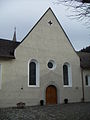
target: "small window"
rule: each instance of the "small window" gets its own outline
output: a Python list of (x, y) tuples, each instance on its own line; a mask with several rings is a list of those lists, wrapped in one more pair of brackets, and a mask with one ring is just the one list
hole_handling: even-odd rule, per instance
[(69, 66), (65, 65), (63, 67), (63, 75), (64, 85), (69, 85), (68, 76), (68, 67)]
[(39, 87), (39, 63), (35, 60), (31, 60), (29, 64), (29, 78), (28, 83), (30, 87), (36, 87), (34, 86)]
[(56, 68), (56, 64), (54, 60), (49, 60), (48, 64), (47, 65), (50, 70), (54, 70)]
[(49, 69), (53, 68), (53, 63), (52, 62), (48, 62), (48, 68), (51, 68)]
[(70, 64), (66, 63), (63, 65), (63, 80), (64, 86), (68, 86), (71, 87), (72, 85), (71, 75), (71, 71)]
[(85, 82), (86, 86), (90, 86), (90, 76), (86, 75), (85, 78)]
[(30, 62), (29, 67), (29, 73), (30, 71), (29, 78), (29, 85), (36, 85), (36, 63), (34, 62)]

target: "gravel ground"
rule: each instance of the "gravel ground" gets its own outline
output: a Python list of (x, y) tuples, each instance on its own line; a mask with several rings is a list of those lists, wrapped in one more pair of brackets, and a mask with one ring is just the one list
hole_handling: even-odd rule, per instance
[(0, 108), (0, 120), (90, 120), (90, 103), (76, 103), (72, 104), (63, 104), (59, 105), (47, 106), (38, 106), (26, 107), (22, 109), (14, 108)]

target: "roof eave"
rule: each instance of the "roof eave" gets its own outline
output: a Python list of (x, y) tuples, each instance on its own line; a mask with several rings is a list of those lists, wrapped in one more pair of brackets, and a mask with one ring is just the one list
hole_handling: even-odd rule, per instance
[(0, 56), (0, 59), (15, 59), (15, 56)]

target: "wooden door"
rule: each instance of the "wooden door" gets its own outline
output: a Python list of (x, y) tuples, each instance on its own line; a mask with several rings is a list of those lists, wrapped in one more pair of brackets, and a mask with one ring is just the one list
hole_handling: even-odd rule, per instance
[(55, 86), (51, 85), (47, 87), (46, 90), (46, 104), (57, 104), (57, 90)]

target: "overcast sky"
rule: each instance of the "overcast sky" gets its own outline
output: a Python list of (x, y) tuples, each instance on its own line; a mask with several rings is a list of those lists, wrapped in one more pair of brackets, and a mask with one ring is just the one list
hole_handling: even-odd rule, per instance
[(90, 45), (90, 27), (88, 30), (87, 27), (84, 25), (82, 24), (85, 22), (79, 21), (75, 20), (77, 19), (72, 19), (69, 17), (66, 16), (73, 14), (71, 9), (66, 9), (68, 8), (62, 5), (57, 5), (53, 3), (55, 1), (53, 0), (0, 0), (0, 38), (8, 39), (12, 40), (14, 29), (14, 27), (16, 27), (17, 39), (19, 41), (21, 41), (24, 37), (30, 30), (40, 18), (46, 11), (50, 6), (52, 9), (59, 21), (66, 33), (75, 49), (75, 50), (79, 50), (84, 47), (85, 49), (85, 47)]

